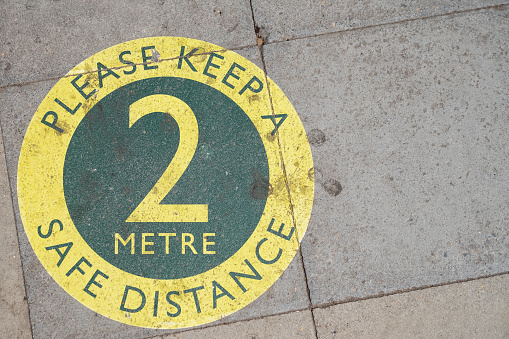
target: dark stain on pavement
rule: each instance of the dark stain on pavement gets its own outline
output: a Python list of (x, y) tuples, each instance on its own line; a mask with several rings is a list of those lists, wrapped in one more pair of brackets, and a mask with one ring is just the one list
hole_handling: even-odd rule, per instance
[(309, 180), (314, 180), (315, 176), (315, 170), (316, 169), (312, 168), (308, 171), (308, 176)]
[(258, 200), (262, 200), (266, 199), (271, 192), (272, 188), (269, 182), (257, 169), (253, 169), (252, 172), (253, 180), (250, 187), (249, 194), (253, 199)]
[(326, 136), (325, 136), (324, 132), (318, 129), (312, 129), (308, 134), (308, 139), (311, 145), (316, 146), (320, 146), (324, 144), (326, 140)]
[(327, 180), (321, 183), (321, 185), (323, 188), (329, 195), (334, 196), (338, 196), (341, 192), (343, 188), (342, 187), (339, 181), (338, 181), (334, 179), (327, 179)]

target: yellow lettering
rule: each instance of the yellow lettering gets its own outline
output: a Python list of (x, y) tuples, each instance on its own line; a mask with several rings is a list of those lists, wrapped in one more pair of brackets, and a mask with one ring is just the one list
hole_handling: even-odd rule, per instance
[(215, 250), (207, 250), (207, 246), (211, 245), (209, 246), (215, 245), (215, 242), (207, 241), (207, 237), (214, 237), (215, 235), (215, 233), (203, 233), (203, 254), (215, 254)]
[(152, 250), (146, 250), (146, 246), (152, 246), (155, 244), (152, 242), (148, 241), (147, 242), (145, 238), (154, 236), (154, 233), (142, 233), (142, 254), (154, 254), (154, 251)]
[[(182, 254), (185, 254), (186, 252), (186, 246), (189, 247), (194, 254), (197, 254), (197, 252), (193, 246), (194, 238), (194, 237), (192, 234), (188, 233), (182, 233)], [(190, 240), (186, 240), (186, 239), (188, 236)]]
[(135, 252), (135, 238), (134, 233), (131, 233), (127, 239), (125, 240), (117, 233), (115, 233), (115, 254), (118, 254), (118, 240), (123, 246), (127, 246), (128, 242), (132, 241), (131, 242), (131, 254), (134, 254)]
[(165, 248), (166, 254), (169, 254), (169, 237), (172, 236), (176, 236), (176, 233), (158, 233), (158, 236), (162, 236), (165, 237)]

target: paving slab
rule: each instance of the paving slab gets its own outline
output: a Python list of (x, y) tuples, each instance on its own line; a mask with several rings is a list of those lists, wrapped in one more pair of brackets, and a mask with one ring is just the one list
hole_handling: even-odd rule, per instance
[[(314, 211), (302, 248), (313, 305), (319, 306), (406, 289), (509, 271), (509, 244), (508, 139), (507, 94), (509, 90), (508, 61), (509, 6), (467, 11), (505, 2), (483, 1), (436, 3), (417, 1), (409, 3), (353, 3), (349, 5), (283, 2), (285, 7), (281, 13), (277, 4), (252, 0), (259, 33), (268, 44), (263, 47), (268, 73), (289, 97), (303, 121), (313, 152), (315, 166), (308, 174), (316, 179)], [(310, 311), (291, 312), (309, 307), (303, 270), (299, 254), (274, 286), (249, 306), (230, 316), (200, 329), (174, 332), (137, 328), (117, 323), (89, 310), (62, 290), (46, 272), (31, 249), (18, 213), (16, 183), (18, 157), (25, 130), (37, 106), (62, 74), (90, 55), (117, 43), (140, 37), (160, 35), (184, 35), (236, 49), (255, 42), (249, 1), (232, 4), (225, 1), (181, 4), (178, 10), (169, 1), (134, 3), (119, 11), (113, 2), (87, 2), (71, 4), (30, 1), (21, 5), (0, 1), (0, 121), (4, 129), (5, 148), (34, 338), (99, 337), (117, 338), (178, 337), (315, 337)], [(328, 328), (347, 326), (334, 312), (345, 304), (313, 311), (320, 316), (321, 335), (329, 336)], [(508, 313), (498, 307), (491, 318), (495, 335), (507, 332), (497, 317)], [(409, 303), (389, 316), (408, 311), (413, 318), (423, 309), (421, 304)], [(236, 51), (261, 65), (256, 46)], [(480, 299), (482, 311), (493, 299)], [(274, 42), (298, 37), (303, 39), (279, 43)], [(495, 294), (508, 298), (494, 287)], [(447, 295), (463, 293), (452, 289)], [(305, 38), (305, 36), (326, 33), (330, 34)], [(21, 313), (27, 303), (19, 303)], [(25, 312), (17, 320), (27, 319)], [(434, 15), (439, 17), (414, 20)], [(333, 33), (363, 27), (368, 28)]]
[(286, 314), (239, 322), (221, 326), (214, 326), (203, 329), (186, 331), (177, 334), (163, 335), (152, 339), (170, 339), (175, 338), (182, 339), (193, 338), (191, 339), (207, 338), (239, 338), (252, 339), (271, 338), (286, 339), (301, 338), (305, 339), (310, 338), (316, 338), (314, 326), (310, 311), (294, 312)]
[(214, 1), (192, 1), (175, 3), (171, 1), (161, 0), (137, 1), (121, 4), (115, 1), (81, 1), (69, 2), (32, 0), (20, 2), (1, 0), (0, 5), (0, 85), (40, 80), (63, 75), (84, 59), (106, 48), (126, 41), (144, 37), (157, 36), (183, 36), (207, 41), (228, 48), (251, 45), (256, 43), (249, 0), (231, 2), (226, 0)]
[(318, 338), (493, 338), (509, 338), (509, 291), (506, 287), (509, 283), (509, 275), (506, 275), (437, 287), (384, 297), (333, 306), (313, 311), (317, 327)]
[(315, 167), (315, 200), (309, 229), (301, 247), (313, 304), (320, 304), (509, 271), (508, 192), (509, 173), (508, 104), (509, 83), (508, 68), (509, 8), (499, 8), (303, 39), (264, 46), (264, 53), (269, 75), (283, 89), (301, 117), (311, 143)]
[(408, 1), (381, 0), (377, 1), (356, 1), (352, 0), (344, 1), (310, 1), (288, 0), (279, 1), (261, 0), (252, 0), (255, 21), (260, 30), (260, 36), (268, 42), (282, 41), (290, 39), (354, 29), (364, 27), (446, 14), (509, 3), (505, 0), (473, 0), (463, 1), (459, 0), (449, 1), (416, 0)]
[[(20, 247), (25, 269), (27, 294), (30, 307), (32, 325), (35, 338), (64, 337), (70, 336), (75, 337), (143, 338), (164, 333), (171, 333), (172, 331), (151, 330), (124, 325), (108, 319), (88, 309), (75, 300), (59, 287), (44, 269), (35, 255), (28, 241), (19, 215), (16, 196), (17, 192), (16, 180), (18, 158), (25, 131), (38, 105), (57, 80), (49, 80), (18, 86), (4, 88), (0, 90), (1, 121), (4, 127), (8, 168), (11, 175), (11, 184), (20, 242)], [(224, 323), (245, 319), (260, 317), (307, 308), (309, 304), (300, 255), (298, 254), (279, 280), (257, 300), (243, 309), (217, 322)], [(236, 52), (261, 66), (258, 47), (249, 47)], [(77, 324), (75, 319), (81, 319)]]
[(0, 235), (0, 273), (0, 313), (0, 326), (2, 329), (2, 335), (6, 338), (31, 338), (31, 332), (27, 299), (25, 293), (25, 289), (14, 216), (8, 174), (6, 166), (4, 149), (2, 139), (0, 138)]

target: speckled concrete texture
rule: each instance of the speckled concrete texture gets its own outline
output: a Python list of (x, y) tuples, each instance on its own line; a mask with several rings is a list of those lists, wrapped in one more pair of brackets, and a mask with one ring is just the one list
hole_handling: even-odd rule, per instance
[[(465, 338), (509, 338), (508, 292), (509, 262), (509, 4), (506, 0), (430, 1), (308, 1), (286, 0), (275, 2), (261, 0), (186, 2), (155, 0), (122, 3), (109, 1), (0, 0), (0, 121), (3, 144), (0, 148), (1, 225), (2, 229), (0, 295), (2, 306), (0, 338), (252, 338)], [(192, 37), (234, 50), (265, 70), (292, 102), (303, 123), (312, 149), (314, 167), (308, 173), (315, 176), (315, 198), (310, 223), (299, 253), (274, 286), (249, 306), (219, 321), (196, 328), (171, 331), (138, 328), (118, 323), (91, 311), (67, 294), (45, 271), (30, 246), (19, 215), (16, 190), (18, 158), (25, 131), (37, 107), (57, 80), (85, 58), (106, 48), (131, 39), (161, 35)]]
[[(269, 75), (283, 88), (297, 110), (310, 134), (317, 182), (314, 208), (307, 236), (302, 245), (312, 302), (318, 304), (507, 271), (509, 270), (508, 191), (508, 109), (507, 94), (509, 90), (507, 45), (509, 10), (490, 9), (476, 12), (410, 22), (264, 46), (264, 55)], [(329, 187), (332, 179), (343, 186), (338, 196)]]
[(0, 75), (0, 85), (28, 82), (62, 76), (79, 63), (88, 57), (106, 48), (122, 42), (143, 37), (160, 36), (183, 36), (212, 42), (226, 48), (234, 48), (253, 44), (255, 39), (249, 1), (198, 1), (178, 2), (163, 0), (137, 1), (122, 3), (111, 1), (83, 1), (65, 2), (44, 0), (10, 1), (2, 0), (0, 4), (0, 44), (1, 48)]
[(344, 1), (311, 1), (289, 0), (278, 1), (262, 0), (251, 0), (257, 24), (265, 40), (269, 42), (283, 41), (287, 40), (355, 29), (383, 24), (400, 22), (460, 12), (508, 3), (502, 0), (434, 1), (423, 0), (401, 1), (386, 0), (372, 1), (356, 1), (352, 0)]
[(455, 338), (509, 338), (509, 291), (507, 287), (509, 280), (509, 275), (495, 277), (437, 287), (352, 303), (338, 305), (321, 309), (316, 309), (314, 312), (319, 338)]
[(310, 310), (309, 311), (297, 312), (247, 321), (240, 322), (219, 327), (212, 327), (199, 330), (191, 330), (176, 334), (159, 336), (153, 339), (180, 339), (221, 338), (244, 338), (248, 339), (269, 338), (287, 339), (300, 338), (306, 339), (311, 338), (315, 338), (315, 332), (312, 318)]
[(0, 315), (0, 323), (2, 330), (2, 335), (6, 338), (31, 338), (31, 331), (27, 299), (25, 294), (25, 290), (15, 222), (12, 205), (8, 174), (6, 166), (4, 149), (2, 139), (0, 138), (0, 232), (0, 273)]

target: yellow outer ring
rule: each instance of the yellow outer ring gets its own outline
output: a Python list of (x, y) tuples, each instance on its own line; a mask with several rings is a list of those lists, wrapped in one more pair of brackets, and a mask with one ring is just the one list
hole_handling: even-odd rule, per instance
[[(125, 42), (106, 49), (88, 58), (73, 69), (52, 88), (37, 110), (25, 134), (18, 166), (18, 195), (20, 212), (29, 241), (42, 264), (59, 285), (78, 301), (98, 313), (126, 324), (154, 328), (181, 328), (205, 324), (226, 316), (246, 306), (262, 294), (280, 277), (295, 255), (309, 222), (314, 192), (313, 162), (307, 137), (299, 117), (282, 91), (255, 65), (240, 55), (209, 43), (192, 39), (173, 37), (152, 37)], [(220, 265), (199, 275), (176, 280), (157, 280), (140, 277), (116, 268), (96, 254), (82, 238), (73, 224), (65, 202), (63, 186), (63, 171), (65, 155), (74, 131), (89, 109), (111, 92), (129, 83), (147, 78), (160, 76), (181, 77), (205, 83), (225, 94), (241, 107), (252, 121), (261, 135), (268, 156), (271, 190), (263, 215), (253, 234), (240, 250)], [(119, 52), (131, 50), (130, 60), (141, 61), (141, 47), (152, 45), (159, 51), (161, 61), (149, 64), (159, 66), (154, 70), (144, 70), (140, 64), (132, 75), (125, 75), (118, 68), (119, 80), (112, 76), (105, 78), (101, 89), (98, 85), (97, 61), (110, 68), (129, 67), (119, 61)], [(221, 83), (221, 79), (234, 61), (246, 68), (237, 84), (256, 75), (264, 84), (264, 89), (256, 94), (249, 91), (239, 96), (239, 84), (233, 90)], [(210, 69), (218, 78), (213, 79), (202, 72), (208, 59), (208, 54), (192, 56), (190, 60), (199, 72), (193, 72), (184, 62), (181, 70), (177, 68), (180, 49), (184, 44), (187, 53), (194, 48), (199, 48), (199, 53), (215, 52), (224, 56), (223, 61), (216, 57), (214, 61), (221, 69)], [(127, 313), (119, 310), (126, 284), (142, 289), (147, 297), (146, 306), (137, 313)], [(246, 258), (262, 276), (261, 280), (239, 278), (247, 289), (244, 293), (227, 273), (233, 272), (252, 273), (245, 263)], [(78, 83), (90, 82), (86, 90), (99, 89), (92, 97), (85, 101), (73, 87), (71, 81), (75, 75), (86, 72)], [(108, 275), (109, 279), (96, 278), (103, 288), (91, 287), (97, 297), (93, 298), (82, 290), (96, 268)], [(214, 279), (234, 296), (234, 301), (225, 296), (217, 300), (217, 309), (212, 307), (212, 283)], [(65, 131), (61, 134), (42, 124), (41, 120), (47, 111), (58, 111), (58, 124)], [(271, 120), (259, 118), (271, 113), (271, 101), (275, 113), (289, 115), (273, 138), (270, 134), (275, 127)], [(291, 225), (295, 225), (295, 233), (289, 241), (266, 231), (272, 218), (276, 218), (273, 229), (278, 230), (281, 223), (285, 223), (284, 233), (288, 235)], [(55, 250), (46, 250), (46, 247), (73, 241), (73, 246), (60, 266), (56, 265), (59, 257)], [(283, 251), (281, 258), (272, 265), (262, 264), (255, 255), (256, 245), (264, 238), (268, 239), (261, 248), (261, 255), (267, 259), (274, 258), (280, 247)], [(181, 295), (171, 297), (181, 305), (181, 314), (174, 318), (167, 316), (165, 311), (175, 312), (175, 308), (166, 303), (165, 296), (168, 291), (178, 291)], [(54, 102), (55, 98), (84, 103), (74, 115), (67, 113)], [(40, 225), (45, 231), (53, 219), (61, 220), (65, 228), (61, 231), (56, 226), (51, 236), (45, 239), (39, 237), (37, 229)], [(76, 271), (68, 277), (66, 273), (83, 255), (91, 262), (92, 268), (82, 264), (84, 275)], [(197, 313), (192, 293), (182, 294), (184, 290), (204, 285), (204, 290), (199, 291), (201, 313)], [(153, 317), (154, 292), (159, 290), (159, 309), (157, 317)], [(230, 77), (232, 83), (237, 81)]]

